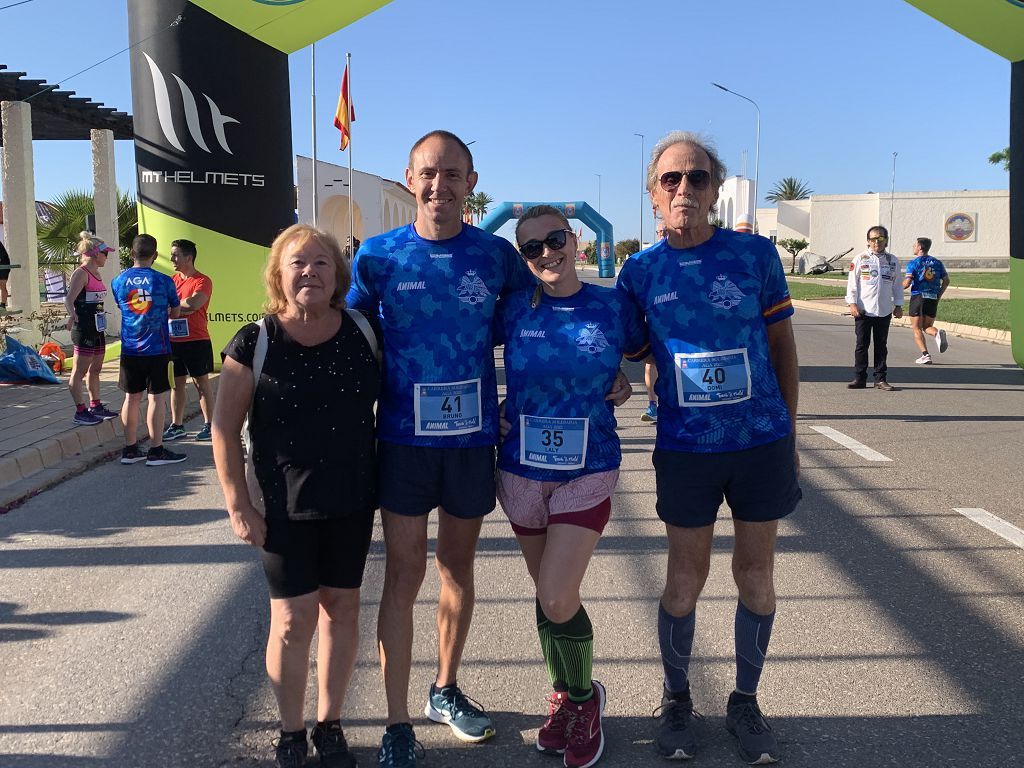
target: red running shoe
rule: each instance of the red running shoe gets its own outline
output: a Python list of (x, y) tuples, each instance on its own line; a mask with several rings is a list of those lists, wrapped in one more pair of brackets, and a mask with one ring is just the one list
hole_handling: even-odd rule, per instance
[(548, 717), (539, 731), (536, 742), (538, 751), (548, 754), (563, 754), (566, 749), (566, 727), (570, 718), (570, 714), (567, 705), (569, 701), (566, 691), (554, 691), (545, 699), (549, 704), (549, 712)]
[(591, 699), (581, 704), (574, 703), (566, 698), (562, 708), (569, 711), (570, 719), (566, 728), (566, 749), (564, 755), (564, 765), (568, 768), (588, 768), (596, 763), (603, 753), (604, 739), (601, 722), (606, 702), (606, 692), (604, 686), (596, 681), (592, 681), (593, 695)]

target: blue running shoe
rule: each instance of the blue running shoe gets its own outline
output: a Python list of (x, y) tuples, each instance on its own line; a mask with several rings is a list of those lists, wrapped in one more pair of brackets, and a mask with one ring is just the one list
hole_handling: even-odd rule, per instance
[(476, 743), (484, 741), (494, 736), (495, 731), (491, 719), (481, 707), (466, 696), (462, 692), (455, 684), (439, 689), (432, 683), (424, 712), (431, 721), (448, 724), (457, 738), (465, 742)]
[(640, 417), (642, 422), (657, 423), (658, 419), (657, 410), (657, 404), (651, 402)]
[(378, 763), (381, 768), (416, 768), (418, 763), (417, 754), (417, 747), (422, 756), (422, 747), (416, 739), (412, 725), (408, 723), (399, 723), (385, 731), (378, 754)]
[(726, 725), (727, 729), (737, 740), (737, 748), (742, 760), (751, 765), (758, 765), (774, 763), (780, 759), (778, 742), (769, 724), (760, 710), (755, 697), (746, 697), (734, 692), (728, 699)]

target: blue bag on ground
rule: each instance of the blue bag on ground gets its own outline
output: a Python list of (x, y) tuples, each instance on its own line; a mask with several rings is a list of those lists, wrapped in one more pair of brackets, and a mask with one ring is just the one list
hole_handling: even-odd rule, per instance
[(6, 340), (6, 349), (0, 356), (0, 382), (7, 383), (18, 383), (25, 382), (58, 384), (59, 380), (35, 350), (22, 344), (8, 334)]

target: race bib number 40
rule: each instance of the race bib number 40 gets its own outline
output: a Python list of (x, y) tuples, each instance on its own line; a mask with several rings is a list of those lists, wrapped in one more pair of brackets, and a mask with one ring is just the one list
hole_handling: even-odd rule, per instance
[(543, 469), (566, 470), (582, 469), (585, 465), (588, 439), (589, 420), (585, 418), (563, 418), (520, 415), (520, 464)]
[(414, 400), (415, 434), (421, 436), (461, 435), (481, 431), (481, 382), (479, 378), (460, 382), (440, 383), (414, 383)]
[(682, 407), (708, 407), (743, 401), (751, 398), (751, 378), (747, 350), (742, 348), (715, 352), (675, 353), (674, 358), (678, 401)]

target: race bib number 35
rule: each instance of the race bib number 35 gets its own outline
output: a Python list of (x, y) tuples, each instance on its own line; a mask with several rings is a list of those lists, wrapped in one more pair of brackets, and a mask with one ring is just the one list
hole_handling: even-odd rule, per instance
[(751, 398), (751, 377), (747, 352), (745, 348), (713, 352), (687, 353), (676, 353), (674, 357), (678, 400), (682, 407), (708, 407), (743, 401)]
[(419, 436), (435, 436), (468, 434), (481, 430), (481, 379), (475, 379), (460, 382), (440, 383), (414, 383), (414, 400), (415, 434)]
[(520, 415), (520, 464), (544, 469), (565, 470), (581, 469), (585, 466), (588, 437), (589, 420), (585, 418), (563, 418)]

